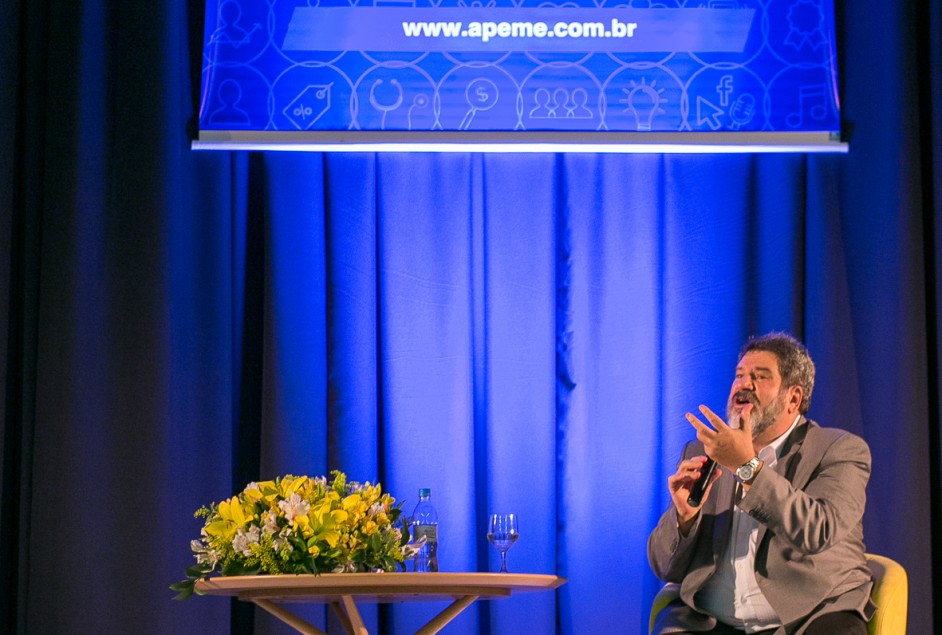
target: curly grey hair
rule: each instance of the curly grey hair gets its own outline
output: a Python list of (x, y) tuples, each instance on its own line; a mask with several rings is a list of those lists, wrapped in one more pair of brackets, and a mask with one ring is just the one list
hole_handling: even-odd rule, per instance
[(806, 347), (792, 335), (784, 332), (772, 332), (765, 335), (752, 337), (745, 343), (740, 352), (739, 359), (751, 351), (766, 351), (775, 355), (778, 361), (783, 387), (798, 385), (804, 390), (799, 410), (800, 414), (806, 414), (810, 406), (810, 402), (815, 380), (815, 366)]

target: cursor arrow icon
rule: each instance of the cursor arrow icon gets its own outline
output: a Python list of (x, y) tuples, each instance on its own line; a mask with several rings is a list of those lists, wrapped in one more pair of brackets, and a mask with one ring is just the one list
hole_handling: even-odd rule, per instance
[(719, 118), (725, 112), (699, 95), (696, 103), (697, 116), (696, 114), (696, 125), (700, 127), (706, 124), (713, 130), (718, 130), (721, 126)]

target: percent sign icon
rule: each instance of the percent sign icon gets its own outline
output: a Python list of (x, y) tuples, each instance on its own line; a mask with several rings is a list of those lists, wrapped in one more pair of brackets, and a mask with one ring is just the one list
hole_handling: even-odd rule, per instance
[(312, 108), (304, 106), (303, 102), (297, 107), (293, 110), (293, 114), (303, 120), (307, 117), (312, 115), (313, 111)]
[(330, 92), (333, 82), (323, 85), (309, 85), (290, 103), (286, 105), (282, 112), (294, 126), (300, 130), (306, 130), (312, 127), (330, 108)]

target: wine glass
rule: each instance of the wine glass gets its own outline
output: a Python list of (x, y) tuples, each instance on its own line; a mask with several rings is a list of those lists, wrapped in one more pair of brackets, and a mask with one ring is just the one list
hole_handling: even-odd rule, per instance
[(518, 527), (516, 514), (510, 513), (508, 514), (494, 514), (490, 515), (487, 535), (488, 539), (500, 554), (501, 560), (501, 564), (500, 573), (508, 573), (506, 562), (506, 553), (519, 537)]

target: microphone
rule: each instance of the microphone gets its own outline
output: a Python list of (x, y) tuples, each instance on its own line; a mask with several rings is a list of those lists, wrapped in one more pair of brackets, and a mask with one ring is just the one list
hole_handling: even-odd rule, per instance
[(691, 506), (696, 507), (700, 506), (706, 489), (710, 482), (716, 467), (716, 462), (708, 458), (702, 467), (700, 476), (692, 487), (687, 501)]

